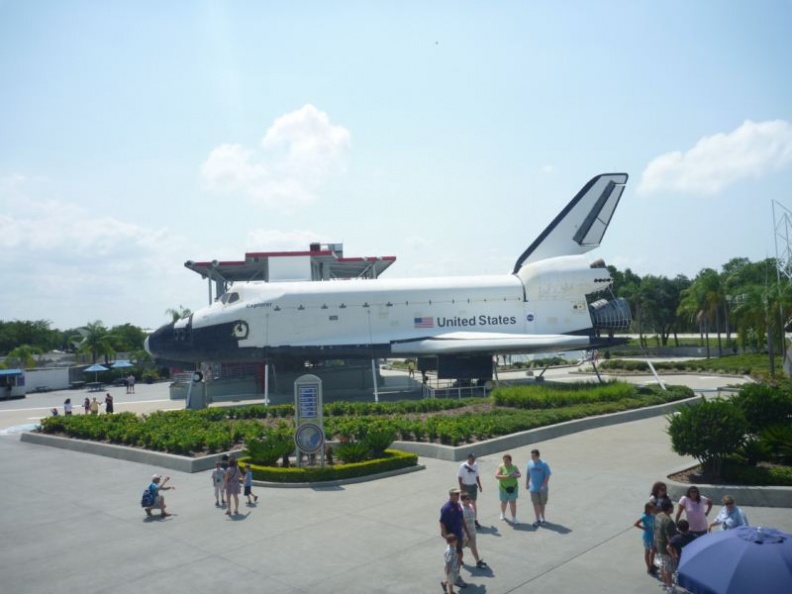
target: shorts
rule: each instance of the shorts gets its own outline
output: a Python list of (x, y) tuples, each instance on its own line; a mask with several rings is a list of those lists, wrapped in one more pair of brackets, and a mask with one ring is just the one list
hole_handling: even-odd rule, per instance
[(469, 496), (472, 501), (476, 501), (478, 493), (478, 485), (476, 484), (468, 485), (466, 484), (462, 486), (464, 490)]
[(663, 554), (657, 553), (655, 557), (659, 561), (658, 565), (661, 570), (669, 573), (673, 573), (676, 568), (676, 563), (674, 559), (668, 554)]
[(548, 491), (547, 490), (543, 491), (530, 491), (531, 498), (532, 504), (542, 505), (546, 505), (548, 500)]
[(518, 497), (518, 487), (515, 487), (514, 491), (511, 493), (506, 492), (505, 489), (501, 488), (499, 490), (499, 498), (501, 502), (516, 501)]
[(471, 548), (477, 547), (476, 546), (476, 535), (475, 531), (471, 532), (470, 533), (470, 537), (468, 538), (464, 538), (464, 547)]
[(244, 487), (244, 496), (250, 496), (251, 494), (252, 487), (247, 485), (245, 486)]
[(642, 539), (644, 548), (647, 551), (652, 551), (654, 548), (653, 540), (650, 540)]

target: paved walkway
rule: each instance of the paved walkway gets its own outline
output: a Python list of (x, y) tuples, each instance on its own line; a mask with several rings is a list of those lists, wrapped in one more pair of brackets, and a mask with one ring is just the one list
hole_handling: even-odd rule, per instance
[[(4, 594), (45, 593), (118, 594), (160, 591), (170, 594), (214, 594), (231, 591), (293, 594), (324, 592), (439, 593), (444, 544), (439, 537), (438, 512), (456, 478), (457, 463), (421, 458), (427, 470), (379, 481), (324, 489), (258, 489), (258, 507), (241, 506), (242, 515), (231, 520), (215, 507), (208, 472), (194, 474), (170, 473), (177, 490), (164, 493), (174, 518), (147, 521), (138, 501), (155, 467), (19, 442), (18, 435), (0, 436), (0, 475), (5, 485), (0, 493), (0, 572)], [(644, 573), (640, 532), (631, 526), (640, 515), (651, 484), (686, 461), (671, 453), (663, 417), (578, 433), (512, 450), (515, 462), (524, 470), (531, 447), (538, 447), (553, 470), (547, 526), (535, 530), (526, 522), (515, 528), (498, 520), (497, 488), (493, 477), (500, 455), (479, 458), (485, 490), (480, 499), (479, 551), (492, 568), (488, 571), (464, 569), (462, 575), (470, 584), (464, 594), (615, 592), (628, 593), (662, 592), (657, 581)], [(792, 516), (788, 509), (744, 508), (752, 524), (770, 526), (792, 533)], [(517, 506), (522, 522), (532, 521), (529, 498), (522, 492)]]

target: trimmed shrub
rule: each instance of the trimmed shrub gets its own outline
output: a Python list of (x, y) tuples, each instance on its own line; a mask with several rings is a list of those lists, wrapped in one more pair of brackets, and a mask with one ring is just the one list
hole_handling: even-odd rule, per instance
[(668, 432), (671, 438), (672, 450), (681, 455), (689, 455), (695, 457), (700, 463), (705, 473), (711, 476), (719, 476), (722, 459), (728, 454), (733, 452), (743, 444), (747, 429), (747, 422), (742, 411), (728, 401), (716, 400), (714, 401), (703, 401), (696, 406), (684, 407), (675, 414), (668, 417), (669, 423)]

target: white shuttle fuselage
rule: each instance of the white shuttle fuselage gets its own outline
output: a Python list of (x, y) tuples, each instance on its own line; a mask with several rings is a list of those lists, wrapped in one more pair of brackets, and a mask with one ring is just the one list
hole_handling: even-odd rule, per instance
[(218, 301), (158, 330), (147, 339), (147, 348), (154, 356), (171, 361), (231, 361), (294, 358), (303, 360), (357, 357), (487, 355), (499, 353), (524, 353), (587, 349), (606, 342), (602, 332), (629, 326), (629, 310), (623, 300), (592, 299), (610, 288), (612, 280), (604, 264), (590, 265), (582, 254), (599, 245), (626, 183), (627, 174), (605, 174), (592, 179), (518, 260), (513, 273), (496, 276), (448, 277), (417, 279), (370, 279), (275, 283), (259, 282), (235, 283)]

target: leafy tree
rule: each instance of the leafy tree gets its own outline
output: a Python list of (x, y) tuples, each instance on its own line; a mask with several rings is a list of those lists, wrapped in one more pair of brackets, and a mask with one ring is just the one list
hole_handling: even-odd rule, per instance
[(673, 279), (669, 279), (663, 276), (646, 275), (642, 280), (638, 292), (641, 310), (644, 314), (644, 322), (658, 334), (662, 345), (666, 346), (671, 333), (676, 331), (678, 320), (677, 310), (681, 297), (681, 292), (689, 287), (691, 283), (684, 275), (680, 275)]
[(0, 354), (7, 354), (15, 348), (24, 345), (28, 345), (44, 352), (57, 348), (61, 343), (59, 331), (50, 329), (51, 322), (45, 320), (29, 321), (0, 321)]
[(116, 351), (131, 352), (143, 349), (144, 342), (147, 334), (140, 328), (129, 323), (120, 326), (116, 326), (109, 330), (112, 346)]
[(672, 448), (677, 454), (693, 456), (699, 461), (705, 473), (710, 476), (719, 476), (723, 458), (737, 449), (743, 444), (748, 427), (743, 411), (732, 403), (724, 400), (704, 401), (697, 405), (684, 407), (675, 414), (668, 417), (669, 423), (668, 432), (671, 438)]

